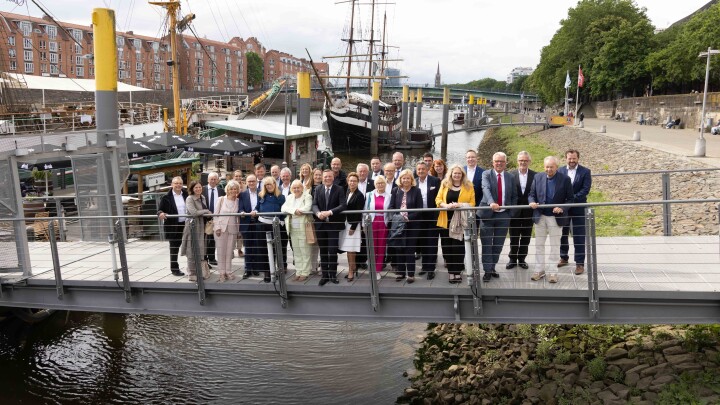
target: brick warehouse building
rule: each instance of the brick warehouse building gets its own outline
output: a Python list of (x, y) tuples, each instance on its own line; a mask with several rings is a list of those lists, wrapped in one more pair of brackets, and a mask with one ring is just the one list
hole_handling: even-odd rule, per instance
[[(0, 70), (17, 74), (75, 78), (94, 78), (92, 27), (62, 22), (60, 28), (48, 17), (39, 18), (4, 12), (0, 12)], [(284, 75), (291, 75), (291, 83), (295, 83), (295, 73), (307, 69), (307, 61), (279, 51), (266, 51), (255, 36), (244, 40), (236, 36), (226, 43), (182, 34), (179, 38), (179, 53), (181, 90), (189, 90), (236, 93), (248, 92), (246, 52), (256, 52), (264, 62), (265, 80), (269, 82)], [(166, 62), (171, 59), (168, 37), (158, 38), (139, 35), (129, 32), (116, 32), (116, 41), (118, 56), (118, 81), (128, 84), (150, 89), (171, 90), (171, 69)], [(317, 63), (318, 70), (327, 73), (327, 64)]]

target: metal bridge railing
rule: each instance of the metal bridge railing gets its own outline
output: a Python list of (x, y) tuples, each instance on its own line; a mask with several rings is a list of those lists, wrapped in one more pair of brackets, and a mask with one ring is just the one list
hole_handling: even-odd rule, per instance
[[(365, 211), (345, 211), (362, 217), (356, 231), (363, 237), (365, 257), (356, 252), (354, 274), (345, 282), (352, 264), (345, 252), (336, 266), (339, 286), (354, 294), (368, 294), (370, 304), (375, 311), (380, 308), (383, 293), (389, 288), (430, 289), (453, 295), (471, 294), (476, 316), (482, 313), (484, 296), (497, 296), (498, 292), (546, 295), (569, 294), (587, 300), (591, 316), (598, 315), (601, 295), (627, 290), (648, 293), (661, 293), (665, 291), (685, 291), (689, 294), (715, 292), (720, 286), (720, 223), (704, 225), (714, 227), (714, 236), (636, 237), (600, 238), (597, 209), (604, 207), (622, 207), (684, 204), (704, 210), (707, 204), (718, 205), (720, 199), (696, 199), (623, 202), (560, 205), (565, 208), (583, 207), (584, 215), (579, 218), (585, 226), (583, 274), (573, 274), (573, 261), (578, 245), (571, 234), (568, 241), (570, 267), (557, 269), (560, 281), (551, 284), (547, 279), (532, 281), (529, 277), (538, 270), (534, 239), (530, 237), (525, 249), (517, 251), (529, 268), (507, 268), (510, 238), (506, 238), (494, 268), (500, 277), (483, 280), (487, 246), (483, 246), (475, 213), (488, 209), (475, 207), (463, 209), (472, 213), (462, 227), (462, 244), (459, 250), (448, 251), (435, 221), (426, 217), (413, 218), (415, 229), (399, 237), (409, 242), (401, 248), (377, 250), (378, 246), (387, 246), (386, 228), (373, 223), (372, 214), (383, 214), (384, 218), (400, 212), (430, 215), (445, 209)], [(106, 242), (80, 242), (73, 222), (64, 219), (65, 237), (61, 239), (59, 229), (62, 222), (50, 217), (1, 219), (0, 224), (0, 243), (8, 246), (13, 242), (2, 236), (17, 221), (26, 221), (28, 227), (38, 227), (47, 229), (47, 240), (31, 243), (32, 269), (18, 275), (19, 269), (0, 269), (3, 284), (33, 279), (54, 280), (59, 300), (66, 296), (66, 283), (115, 281), (129, 302), (138, 283), (155, 284), (170, 288), (187, 283), (197, 289), (199, 303), (204, 304), (216, 291), (268, 285), (284, 308), (292, 305), (292, 295), (300, 288), (315, 288), (322, 275), (315, 273), (321, 264), (317, 246), (338, 241), (320, 240), (314, 245), (307, 243), (308, 234), (301, 239), (293, 238), (293, 220), (289, 218), (290, 236), (278, 213), (264, 213), (264, 220), (244, 214), (193, 217), (171, 215), (169, 219), (186, 218), (185, 223), (173, 230), (162, 224), (155, 215), (129, 215), (121, 217), (89, 216), (74, 219), (112, 219), (115, 225)], [(205, 220), (212, 217), (218, 222), (221, 218), (236, 218), (254, 229), (222, 241), (204, 233)], [(172, 275), (168, 246), (172, 240), (179, 242), (177, 259), (180, 271), (197, 275), (193, 281)], [(123, 238), (122, 226), (147, 228), (143, 235), (155, 234), (152, 238)], [(461, 283), (452, 283), (445, 264), (462, 262)], [(208, 278), (203, 278), (203, 262), (209, 253), (220, 263), (225, 257), (226, 263), (213, 264)], [(309, 261), (310, 272), (302, 281), (297, 278), (303, 260)], [(547, 257), (546, 268), (552, 268), (559, 258)], [(210, 238), (217, 243), (211, 253), (207, 248)], [(225, 279), (220, 278), (221, 271), (231, 275)], [(434, 278), (427, 277), (423, 272), (433, 272)], [(353, 248), (340, 242), (349, 253)], [(519, 228), (511, 224), (509, 232)], [(242, 248), (237, 244), (242, 236)], [(528, 208), (517, 206), (505, 209)]]

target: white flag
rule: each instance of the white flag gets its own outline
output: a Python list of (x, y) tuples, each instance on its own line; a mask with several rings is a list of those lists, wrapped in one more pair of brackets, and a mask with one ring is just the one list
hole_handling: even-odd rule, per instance
[(569, 75), (569, 71), (567, 71), (565, 84), (564, 88), (568, 89), (571, 85), (571, 80)]

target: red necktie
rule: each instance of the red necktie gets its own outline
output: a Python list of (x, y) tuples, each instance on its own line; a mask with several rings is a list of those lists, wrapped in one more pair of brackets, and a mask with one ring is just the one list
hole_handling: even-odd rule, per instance
[(498, 202), (497, 200), (498, 205), (502, 206), (503, 192), (501, 177), (501, 173), (498, 173), (497, 177), (498, 187)]

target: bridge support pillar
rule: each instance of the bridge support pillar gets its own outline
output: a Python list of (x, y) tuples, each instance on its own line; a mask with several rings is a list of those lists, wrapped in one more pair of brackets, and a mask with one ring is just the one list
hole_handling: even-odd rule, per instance
[(379, 144), (378, 146), (379, 126), (379, 110), (380, 88), (380, 82), (372, 82), (372, 99), (371, 122), (371, 134), (370, 151), (372, 156), (376, 156), (378, 154)]
[(401, 139), (400, 141), (402, 146), (406, 146), (408, 142), (408, 96), (409, 88), (406, 84), (404, 87), (403, 85), (402, 99), (401, 130)]
[(441, 159), (445, 161), (447, 160), (448, 134), (449, 108), (450, 97), (450, 93), (449, 88), (445, 87), (443, 94), (443, 108), (442, 121), (441, 144)]
[(408, 108), (408, 126), (411, 130), (414, 126), (414, 120), (415, 100), (414, 102), (415, 97), (415, 93), (414, 91), (410, 91), (409, 95)]

